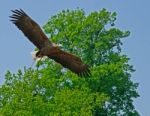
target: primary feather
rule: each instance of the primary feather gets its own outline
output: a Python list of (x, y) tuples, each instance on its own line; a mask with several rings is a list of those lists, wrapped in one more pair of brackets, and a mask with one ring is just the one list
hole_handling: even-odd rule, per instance
[(82, 77), (83, 76), (88, 76), (90, 75), (90, 71), (88, 66), (82, 62), (80, 58), (74, 55), (61, 50), (60, 48), (50, 41), (49, 40), (42, 30), (39, 25), (28, 16), (24, 11), (20, 9), (21, 10), (12, 10), (13, 13), (11, 17), (10, 15), (11, 20), (24, 34), (39, 50), (39, 53), (38, 51), (37, 56), (47, 56), (55, 61), (59, 63), (64, 67), (69, 69), (73, 72)]
[(73, 72), (82, 77), (83, 75), (83, 77), (88, 76), (90, 76), (90, 73), (89, 66), (85, 64), (81, 61), (81, 59), (74, 55), (66, 52), (59, 49), (58, 52), (58, 53), (50, 55), (49, 57), (62, 65), (63, 67), (68, 68)]
[(46, 41), (46, 42), (50, 41), (48, 39), (41, 29), (39, 25), (28, 16), (24, 11), (20, 9), (21, 10), (12, 10), (13, 14), (14, 13), (11, 17), (10, 15), (11, 20), (24, 34), (36, 47), (40, 49), (44, 46), (44, 42)]

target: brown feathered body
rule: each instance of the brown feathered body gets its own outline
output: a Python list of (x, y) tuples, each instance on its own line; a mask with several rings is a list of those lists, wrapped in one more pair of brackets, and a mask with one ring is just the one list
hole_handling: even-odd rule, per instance
[(62, 50), (57, 46), (49, 40), (42, 30), (39, 25), (28, 16), (24, 11), (20, 9), (21, 10), (12, 10), (13, 14), (14, 15), (10, 16), (11, 18), (11, 20), (24, 34), (39, 50), (36, 55), (38, 57), (48, 56), (48, 57), (52, 59), (58, 63), (59, 63), (64, 67), (69, 69), (73, 72), (80, 76), (88, 76), (90, 75), (90, 71), (88, 65), (84, 64), (79, 57), (76, 56), (70, 53), (68, 53)]

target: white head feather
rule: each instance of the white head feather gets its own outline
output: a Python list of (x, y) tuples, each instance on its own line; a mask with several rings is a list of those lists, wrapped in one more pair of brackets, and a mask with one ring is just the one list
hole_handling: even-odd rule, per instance
[(36, 61), (37, 63), (39, 60), (44, 61), (47, 57), (48, 56), (38, 57), (36, 55), (36, 53), (39, 51), (32, 51), (31, 53), (32, 59)]

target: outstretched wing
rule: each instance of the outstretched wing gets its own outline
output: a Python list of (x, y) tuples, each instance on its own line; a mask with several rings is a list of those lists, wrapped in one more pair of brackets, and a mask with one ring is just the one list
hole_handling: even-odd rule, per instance
[(58, 50), (60, 51), (54, 54), (49, 56), (50, 58), (59, 63), (64, 67), (69, 69), (73, 72), (77, 74), (77, 75), (82, 77), (83, 75), (83, 77), (90, 76), (91, 74), (89, 68), (89, 66), (85, 64), (81, 61), (81, 59), (74, 55), (63, 51), (62, 50)]
[[(13, 14), (14, 15), (10, 16), (11, 18), (11, 20), (24, 34), (36, 47), (40, 49), (44, 47), (47, 42), (51, 43), (41, 29), (39, 25), (28, 16), (24, 11), (20, 9), (21, 10), (12, 10)], [(90, 75), (90, 71), (88, 66), (81, 61), (81, 59), (76, 56), (69, 53), (63, 51), (59, 49), (54, 49), (59, 52), (55, 52), (55, 53), (50, 55), (49, 57), (59, 63), (63, 66), (69, 69), (73, 72), (80, 76), (88, 76)]]
[(13, 13), (11, 17), (10, 15), (11, 20), (24, 34), (37, 48), (41, 49), (44, 45), (45, 41), (49, 42), (48, 38), (46, 36), (41, 29), (39, 25), (28, 16), (24, 11), (20, 9), (21, 10), (12, 10)]

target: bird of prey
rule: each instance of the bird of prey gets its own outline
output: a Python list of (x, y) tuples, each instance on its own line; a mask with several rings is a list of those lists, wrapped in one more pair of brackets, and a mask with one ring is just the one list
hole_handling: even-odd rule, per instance
[(12, 21), (24, 34), (39, 50), (36, 54), (37, 57), (41, 57), (46, 56), (52, 59), (58, 63), (59, 63), (64, 67), (69, 69), (74, 73), (81, 77), (85, 77), (90, 76), (90, 70), (88, 65), (83, 63), (81, 59), (78, 57), (70, 53), (64, 51), (59, 48), (55, 43), (51, 42), (48, 38), (44, 33), (38, 24), (33, 20), (21, 9), (17, 10), (16, 8), (16, 10), (12, 10), (13, 14), (10, 16), (11, 20), (9, 21)]

